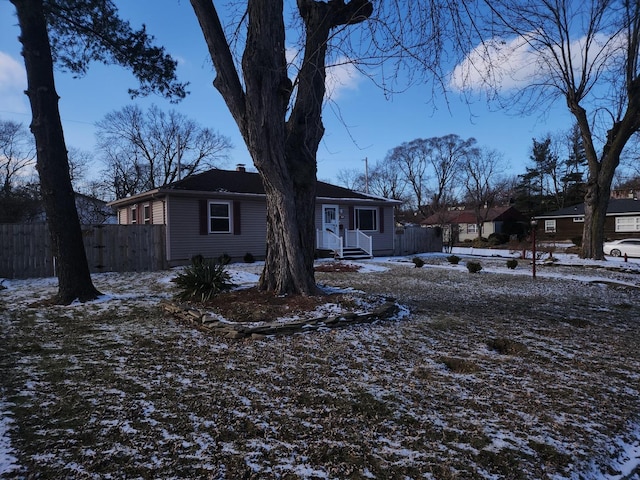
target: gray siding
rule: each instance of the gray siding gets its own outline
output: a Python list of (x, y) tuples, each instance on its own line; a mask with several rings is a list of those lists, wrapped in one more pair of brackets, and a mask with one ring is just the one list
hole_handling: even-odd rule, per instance
[(342, 234), (347, 229), (354, 223), (350, 218), (353, 213), (353, 208), (360, 207), (372, 208), (375, 207), (382, 211), (383, 216), (382, 223), (384, 231), (380, 233), (380, 218), (378, 231), (374, 232), (367, 231), (366, 234), (372, 237), (373, 250), (374, 256), (381, 256), (392, 255), (394, 250), (394, 240), (395, 228), (394, 209), (392, 205), (349, 204), (345, 204), (338, 201), (334, 202), (327, 201), (323, 202), (319, 201), (316, 205), (315, 214), (315, 222), (317, 230), (322, 228), (322, 205), (337, 205), (341, 211), (340, 216), (340, 230)]
[[(228, 233), (220, 234), (200, 234), (200, 198), (169, 197), (166, 201), (168, 224), (167, 228), (168, 242), (168, 260), (171, 265), (188, 263), (193, 255), (202, 255), (207, 258), (214, 258), (226, 253), (235, 260), (241, 260), (246, 253), (250, 253), (257, 259), (263, 259), (266, 252), (266, 209), (264, 201), (240, 200), (240, 220), (241, 234)], [(216, 200), (212, 197), (206, 200)]]

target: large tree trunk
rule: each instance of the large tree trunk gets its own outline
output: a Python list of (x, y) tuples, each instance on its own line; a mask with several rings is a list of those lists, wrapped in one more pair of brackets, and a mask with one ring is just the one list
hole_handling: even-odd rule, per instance
[[(582, 258), (588, 258), (600, 260), (604, 259), (603, 245), (604, 239), (604, 230), (610, 194), (611, 180), (599, 181), (599, 178), (603, 176), (602, 165), (597, 172), (593, 172), (596, 177), (595, 181), (591, 180), (592, 173), (589, 173), (589, 179), (585, 196), (585, 220), (583, 229), (582, 250), (581, 254)], [(613, 177), (613, 171), (611, 171), (609, 176)]]
[(621, 120), (614, 123), (607, 133), (607, 140), (603, 147), (601, 155), (597, 154), (593, 141), (593, 136), (588, 120), (586, 111), (571, 95), (567, 95), (567, 103), (571, 112), (575, 117), (582, 136), (588, 168), (588, 177), (584, 201), (585, 209), (585, 214), (581, 252), (582, 258), (601, 260), (605, 259), (603, 250), (604, 234), (604, 228), (614, 174), (620, 162), (620, 157), (627, 142), (640, 126), (640, 90), (636, 88), (630, 88), (629, 103), (624, 115)]
[(214, 85), (222, 95), (242, 134), (255, 165), (262, 177), (267, 197), (267, 248), (265, 266), (259, 282), (259, 288), (282, 294), (315, 294), (318, 290), (315, 283), (313, 264), (315, 245), (316, 155), (319, 143), (324, 133), (321, 117), (325, 86), (325, 55), (330, 32), (335, 26), (362, 22), (372, 14), (372, 5), (366, 0), (322, 2), (311, 0), (296, 0), (305, 26), (306, 42), (304, 60), (298, 77), (296, 99), (288, 122), (285, 117), (293, 85), (287, 75), (285, 52), (285, 31), (282, 0), (248, 0), (247, 40), (242, 62), (244, 91), (215, 8), (211, 0), (191, 0), (217, 73)]
[(51, 51), (42, 0), (11, 0), (16, 8), (21, 31), (20, 40), (23, 46), (23, 52), (27, 76), (28, 87), (26, 92), (29, 98), (32, 112), (32, 120), (30, 128), (35, 137), (37, 152), (37, 169), (39, 174), (42, 199), (52, 240), (53, 250), (57, 256), (56, 271), (59, 282), (59, 289), (55, 301), (64, 305), (76, 300), (85, 301), (96, 298), (100, 294), (92, 284), (83, 242), (80, 224), (75, 204), (74, 194), (70, 178), (67, 152), (58, 107), (59, 98), (55, 89)]

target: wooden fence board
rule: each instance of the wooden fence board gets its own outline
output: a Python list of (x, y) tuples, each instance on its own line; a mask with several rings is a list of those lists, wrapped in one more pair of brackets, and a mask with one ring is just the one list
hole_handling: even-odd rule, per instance
[(415, 227), (411, 226), (397, 229), (394, 240), (394, 255), (409, 255), (430, 252), (442, 252), (442, 238), (437, 229), (431, 228)]
[[(86, 254), (91, 273), (112, 271), (116, 272), (133, 271), (153, 271), (168, 268), (165, 256), (165, 227), (161, 225), (84, 225), (82, 228)], [(20, 278), (55, 276), (55, 261), (52, 251), (47, 224), (0, 224), (0, 278)]]

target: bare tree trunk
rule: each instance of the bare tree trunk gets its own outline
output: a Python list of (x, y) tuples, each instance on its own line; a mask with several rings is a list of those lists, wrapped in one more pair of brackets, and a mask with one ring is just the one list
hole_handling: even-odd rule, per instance
[(315, 281), (313, 265), (315, 240), (316, 153), (324, 131), (321, 119), (322, 106), (325, 90), (325, 58), (329, 33), (336, 26), (364, 21), (372, 14), (372, 7), (367, 0), (338, 1), (326, 3), (313, 0), (296, 0), (305, 25), (306, 40), (305, 55), (298, 79), (296, 99), (288, 122), (285, 117), (293, 85), (287, 75), (287, 64), (285, 56), (285, 31), (282, 0), (249, 0), (247, 12), (248, 21), (246, 46), (242, 59), (243, 87), (215, 8), (211, 0), (190, 0), (198, 19), (217, 73), (214, 85), (222, 95), (241, 132), (256, 167), (261, 175), (267, 198), (267, 252), (265, 266), (259, 282), (259, 288), (282, 294), (316, 294), (318, 290)]
[(52, 58), (46, 23), (41, 0), (11, 0), (16, 8), (21, 31), (20, 40), (22, 44), (28, 84), (27, 94), (30, 101), (32, 113), (32, 121), (30, 128), (35, 137), (37, 152), (37, 169), (39, 173), (42, 198), (52, 239), (53, 249), (57, 256), (57, 272), (59, 287), (56, 302), (66, 304), (78, 299), (83, 302), (95, 298), (100, 294), (92, 284), (70, 177), (68, 159), (58, 107), (59, 98), (55, 89)]

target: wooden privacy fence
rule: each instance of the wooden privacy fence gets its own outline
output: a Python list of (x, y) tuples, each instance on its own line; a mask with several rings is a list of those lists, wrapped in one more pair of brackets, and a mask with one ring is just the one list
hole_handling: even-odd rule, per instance
[[(153, 271), (167, 268), (165, 241), (165, 225), (82, 225), (84, 243), (89, 267), (92, 273), (104, 272)], [(0, 278), (26, 278), (55, 276), (55, 260), (52, 250), (49, 232), (46, 224), (0, 224)]]
[(443, 245), (441, 231), (435, 228), (425, 228), (417, 226), (409, 226), (396, 229), (394, 241), (394, 255), (410, 255), (419, 253), (434, 252), (442, 252)]

